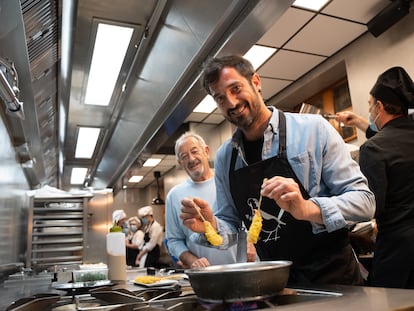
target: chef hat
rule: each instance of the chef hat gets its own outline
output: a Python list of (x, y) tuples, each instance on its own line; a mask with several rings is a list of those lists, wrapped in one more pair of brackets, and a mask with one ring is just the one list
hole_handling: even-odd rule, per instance
[(151, 206), (145, 206), (139, 209), (138, 210), (138, 215), (141, 219), (142, 218), (148, 215), (153, 215), (153, 210)]
[(414, 84), (412, 80), (406, 71), (401, 67), (392, 67), (381, 74), (378, 78), (370, 93), (375, 98), (389, 104), (401, 106), (405, 108), (414, 108)]
[(127, 218), (127, 216), (125, 212), (123, 211), (125, 210), (115, 210), (112, 214), (112, 221), (117, 223), (121, 220), (125, 218)]
[(131, 222), (136, 222), (138, 227), (142, 226), (141, 225), (141, 222), (137, 216), (132, 216), (134, 217), (130, 217), (128, 220), (129, 225)]

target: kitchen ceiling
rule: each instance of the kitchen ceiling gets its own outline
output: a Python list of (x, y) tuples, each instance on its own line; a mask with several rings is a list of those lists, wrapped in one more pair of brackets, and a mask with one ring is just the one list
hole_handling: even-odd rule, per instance
[[(22, 121), (6, 115), (16, 149), (32, 187), (47, 185), (67, 190), (73, 188), (68, 181), (73, 167), (88, 167), (89, 178), (84, 185), (99, 189), (109, 187), (119, 190), (132, 173), (144, 176), (143, 180), (134, 186), (142, 188), (155, 183), (153, 171), (160, 171), (162, 175), (175, 167), (176, 161), (171, 149), (176, 136), (188, 128), (188, 123), (220, 124), (225, 120), (217, 110), (210, 114), (194, 113), (193, 109), (205, 95), (198, 82), (200, 65), (206, 57), (217, 54), (235, 53), (244, 54), (254, 43), (276, 48), (276, 52), (258, 71), (262, 78), (264, 99), (270, 102), (274, 96), (344, 48), (367, 31), (367, 23), (383, 9), (390, 4), (390, 0), (330, 0), (318, 13), (293, 6), (291, 0), (281, 1), (266, 0), (260, 1), (218, 1), (94, 0), (62, 1), (54, 0), (20, 0), (22, 17), (9, 15), (6, 22), (17, 26), (3, 27), (6, 21), (1, 14), (13, 9), (8, 0), (0, 0), (0, 15), (3, 30), (0, 30), (0, 56), (14, 60), (20, 78), (21, 98), (25, 103), (26, 120)], [(83, 105), (96, 29), (99, 20), (134, 27), (133, 41), (129, 47), (109, 107)], [(80, 126), (102, 128), (97, 148), (92, 159), (75, 159), (74, 154), (75, 143)], [(279, 109), (290, 110), (312, 94), (298, 94)], [(151, 156), (163, 159), (155, 168), (142, 167), (143, 162)], [(341, 79), (346, 73), (343, 65), (331, 74), (332, 78)], [(23, 36), (24, 41), (14, 39), (16, 31)], [(30, 70), (31, 81), (24, 75)], [(24, 24), (19, 32), (19, 20)], [(31, 86), (23, 85), (22, 80)]]

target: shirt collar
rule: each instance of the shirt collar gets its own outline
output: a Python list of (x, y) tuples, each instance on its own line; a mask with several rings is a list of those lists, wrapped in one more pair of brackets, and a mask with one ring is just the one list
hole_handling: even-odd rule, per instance
[[(271, 118), (270, 118), (268, 126), (265, 131), (264, 135), (265, 137), (270, 135), (276, 135), (278, 131), (279, 119), (278, 113), (275, 113), (279, 110), (273, 106), (269, 106), (267, 107), (272, 113)], [(241, 130), (237, 129), (234, 134), (233, 133), (231, 144), (232, 142), (233, 148), (237, 148), (242, 144), (242, 140), (243, 134)]]

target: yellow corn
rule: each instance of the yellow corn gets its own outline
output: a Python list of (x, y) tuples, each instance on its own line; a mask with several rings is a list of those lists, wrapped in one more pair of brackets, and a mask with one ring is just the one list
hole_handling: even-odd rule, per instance
[(223, 242), (223, 238), (218, 234), (209, 221), (204, 221), (205, 231), (205, 235), (210, 244), (214, 246), (218, 246), (222, 244)]
[(259, 235), (262, 228), (262, 218), (261, 213), (259, 209), (255, 209), (255, 213), (253, 217), (252, 222), (248, 231), (247, 238), (247, 242), (250, 242), (256, 244), (258, 240)]
[(161, 279), (161, 277), (153, 276), (149, 275), (145, 275), (143, 276), (139, 276), (134, 279), (135, 282), (143, 284), (152, 284), (160, 281)]

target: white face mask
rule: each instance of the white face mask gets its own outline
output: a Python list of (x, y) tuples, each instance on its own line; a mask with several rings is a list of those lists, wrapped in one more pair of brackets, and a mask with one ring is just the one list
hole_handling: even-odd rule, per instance
[[(378, 113), (374, 120), (373, 118), (372, 120), (371, 112), (370, 112), (368, 117), (369, 125), (369, 126), (373, 131), (378, 132), (380, 131), (377, 126), (375, 122), (376, 122), (379, 116), (379, 115)], [(375, 109), (375, 106), (378, 104), (375, 104), (372, 109)]]

